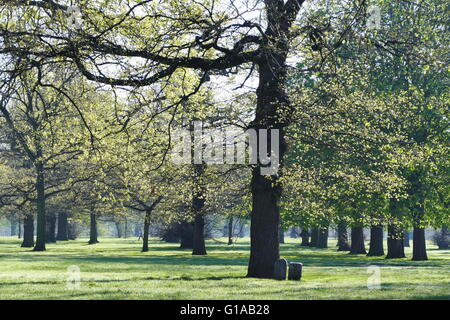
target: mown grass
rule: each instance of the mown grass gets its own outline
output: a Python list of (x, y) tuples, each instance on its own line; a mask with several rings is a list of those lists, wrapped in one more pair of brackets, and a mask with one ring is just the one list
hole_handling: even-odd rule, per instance
[[(20, 247), (20, 240), (10, 237), (0, 237), (0, 299), (450, 299), (450, 250), (438, 250), (429, 243), (429, 261), (417, 262), (410, 261), (411, 249), (407, 248), (408, 259), (386, 260), (382, 258), (369, 258), (361, 255), (355, 256), (336, 251), (332, 239), (329, 249), (316, 249), (300, 247), (296, 239), (288, 239), (281, 249), (282, 256), (291, 261), (301, 261), (304, 265), (302, 281), (285, 281), (245, 278), (249, 249), (248, 239), (240, 239), (238, 243), (232, 246), (212, 241), (207, 242), (208, 256), (192, 256), (190, 251), (179, 249), (177, 245), (151, 240), (149, 253), (140, 252), (141, 243), (135, 239), (101, 239), (98, 245), (86, 245), (87, 239), (47, 245), (48, 252), (36, 252)], [(373, 276), (370, 265), (380, 266), (381, 289), (367, 289), (368, 278)], [(75, 264), (80, 270), (81, 279), (79, 288), (70, 280), (72, 275), (67, 268)]]

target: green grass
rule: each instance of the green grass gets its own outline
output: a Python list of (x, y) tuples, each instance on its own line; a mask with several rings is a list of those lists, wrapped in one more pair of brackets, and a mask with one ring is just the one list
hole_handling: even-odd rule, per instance
[[(407, 258), (395, 260), (348, 255), (335, 250), (334, 242), (330, 240), (330, 249), (314, 249), (300, 247), (295, 239), (288, 239), (289, 243), (282, 245), (281, 254), (290, 261), (298, 261), (304, 264), (302, 281), (285, 281), (245, 278), (249, 249), (248, 238), (232, 246), (211, 241), (207, 242), (208, 256), (192, 256), (190, 250), (180, 250), (176, 244), (168, 244), (157, 241), (151, 241), (149, 253), (140, 253), (141, 242), (134, 239), (100, 239), (101, 243), (94, 245), (86, 245), (86, 239), (47, 245), (47, 252), (33, 252), (29, 249), (19, 247), (19, 240), (11, 237), (0, 237), (0, 299), (450, 299), (450, 250), (438, 250), (430, 244), (428, 252), (430, 261), (410, 262), (411, 250), (407, 248)], [(367, 285), (369, 265), (380, 265), (381, 289), (368, 290)], [(77, 265), (81, 271), (81, 280), (79, 289), (68, 289), (66, 280), (68, 276), (67, 267)]]

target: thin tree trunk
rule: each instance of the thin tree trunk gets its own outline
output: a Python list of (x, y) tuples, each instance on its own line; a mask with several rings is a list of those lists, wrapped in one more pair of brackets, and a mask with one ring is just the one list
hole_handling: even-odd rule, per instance
[(372, 226), (370, 232), (370, 242), (369, 251), (367, 255), (368, 256), (383, 256), (384, 254), (383, 241), (383, 228), (382, 224), (377, 226)]
[(56, 241), (56, 216), (54, 212), (46, 212), (46, 237), (45, 239), (46, 243), (55, 243)]
[(194, 228), (193, 237), (193, 250), (192, 255), (205, 255), (207, 254), (205, 245), (204, 228), (205, 223), (204, 221), (204, 217), (202, 213), (198, 214), (197, 214), (194, 221), (194, 225), (193, 230)]
[(328, 227), (324, 228), (323, 227), (318, 229), (317, 248), (328, 248)]
[(148, 246), (149, 236), (150, 221), (151, 215), (151, 210), (147, 210), (145, 214), (144, 227), (143, 239), (143, 243), (142, 252), (148, 252), (149, 248)]
[(317, 247), (318, 243), (318, 235), (319, 231), (318, 228), (312, 228), (311, 231), (311, 236), (310, 247)]
[(61, 241), (66, 241), (69, 239), (68, 236), (68, 217), (66, 212), (60, 212), (58, 215), (58, 229), (57, 233), (56, 240)]
[(124, 227), (124, 236), (125, 240), (127, 238), (128, 228), (128, 220), (125, 216), (124, 218), (125, 222)]
[(338, 239), (337, 243), (338, 249), (337, 251), (350, 251), (350, 245), (348, 239), (347, 227), (345, 223), (345, 222), (342, 221), (338, 223)]
[(352, 227), (351, 230), (351, 249), (349, 253), (350, 254), (367, 254), (365, 247), (364, 240), (363, 227), (361, 226), (357, 226), (359, 227)]
[(21, 239), (22, 235), (22, 226), (21, 219), (18, 219), (18, 239)]
[(309, 239), (310, 233), (308, 229), (307, 228), (303, 228), (300, 234), (302, 240), (301, 245), (302, 246), (309, 246), (310, 244)]
[(388, 225), (387, 247), (388, 249), (386, 259), (390, 259), (403, 258), (405, 257), (403, 241), (403, 230), (397, 226), (393, 225)]
[(24, 219), (23, 226), (24, 224), (24, 231), (23, 240), (21, 246), (21, 247), (25, 247), (30, 248), (34, 246), (34, 219), (33, 215), (29, 214)]
[(12, 236), (16, 236), (17, 234), (17, 220), (15, 216), (12, 216), (10, 219), (10, 235)]
[(96, 214), (93, 212), (91, 212), (90, 215), (90, 238), (88, 242), (88, 244), (95, 244), (99, 242), (98, 239), (98, 234), (97, 225)]
[(36, 165), (36, 170), (37, 176), (36, 183), (37, 199), (36, 197), (37, 225), (37, 233), (36, 242), (35, 246), (33, 250), (36, 251), (45, 251), (46, 249), (45, 243), (46, 229), (46, 214), (45, 201), (46, 203), (45, 196), (45, 186), (44, 167), (42, 163), (38, 161), (35, 165)]
[(205, 169), (205, 164), (195, 164), (194, 167), (194, 179), (195, 189), (193, 194), (192, 203), (192, 211), (194, 215), (193, 232), (193, 248), (192, 255), (206, 255), (205, 236), (205, 231), (204, 229), (205, 225), (204, 214), (203, 210), (205, 205), (204, 190), (203, 174)]
[(122, 238), (122, 232), (120, 223), (116, 221), (114, 221), (116, 228), (117, 234), (117, 238)]
[(413, 254), (412, 261), (423, 261), (428, 260), (426, 249), (425, 228), (415, 227), (414, 226), (413, 237)]
[(230, 216), (228, 222), (228, 245), (232, 245), (233, 243), (233, 218), (234, 217)]

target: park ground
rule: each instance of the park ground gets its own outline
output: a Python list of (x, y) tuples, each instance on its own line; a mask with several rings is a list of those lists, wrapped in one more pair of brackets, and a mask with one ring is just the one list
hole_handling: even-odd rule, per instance
[[(289, 261), (303, 262), (304, 268), (301, 282), (245, 278), (249, 252), (249, 239), (239, 239), (236, 244), (229, 246), (216, 240), (207, 242), (208, 256), (192, 256), (189, 250), (180, 249), (177, 244), (169, 244), (152, 239), (149, 252), (140, 252), (141, 242), (134, 238), (123, 239), (101, 238), (99, 244), (87, 245), (87, 239), (49, 244), (46, 252), (34, 252), (28, 248), (20, 248), (20, 240), (13, 237), (0, 237), (0, 299), (450, 299), (450, 250), (438, 250), (432, 243), (428, 244), (429, 261), (411, 262), (411, 248), (406, 248), (407, 259), (388, 260), (337, 252), (334, 240), (329, 240), (330, 249), (300, 248), (298, 239), (287, 239), (287, 243), (281, 246), (281, 255)], [(378, 270), (381, 285), (377, 288)]]

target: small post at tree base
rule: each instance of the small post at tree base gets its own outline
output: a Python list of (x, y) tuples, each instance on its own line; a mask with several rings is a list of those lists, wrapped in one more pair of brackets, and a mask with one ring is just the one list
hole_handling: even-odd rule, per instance
[(288, 280), (295, 280), (299, 281), (301, 279), (302, 273), (302, 263), (298, 262), (291, 262), (290, 264), (289, 262)]
[(287, 265), (288, 263), (286, 259), (281, 258), (276, 261), (274, 265), (274, 278), (277, 280), (286, 280), (287, 269)]

